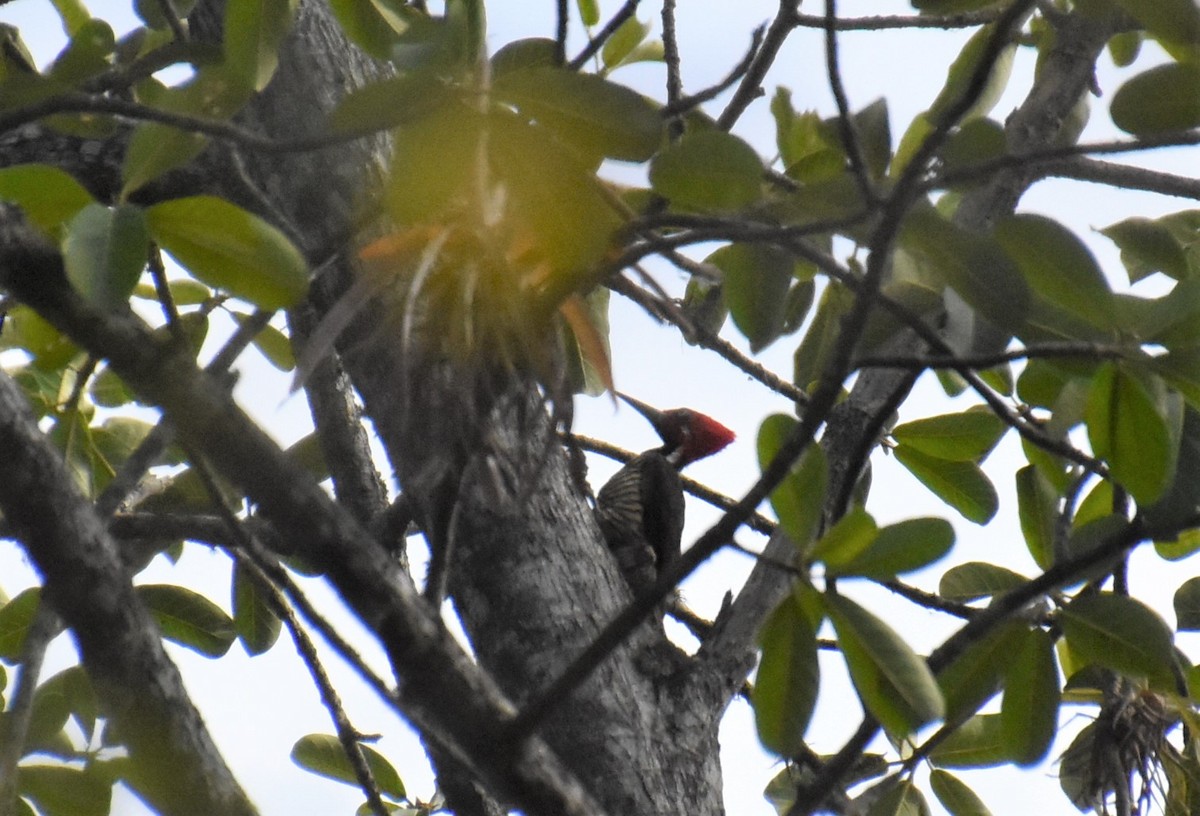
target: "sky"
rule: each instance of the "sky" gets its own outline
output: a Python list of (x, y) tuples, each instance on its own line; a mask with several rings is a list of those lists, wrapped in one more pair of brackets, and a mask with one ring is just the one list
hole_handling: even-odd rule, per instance
[[(267, 654), (250, 660), (237, 647), (217, 662), (167, 644), (221, 748), (263, 813), (349, 813), (361, 799), (355, 790), (296, 770), (286, 758), (293, 741), (308, 732), (331, 732), (329, 721), (290, 645), (283, 640)], [(739, 442), (717, 456), (694, 465), (688, 474), (730, 495), (740, 496), (758, 476), (754, 442), (759, 422), (770, 413), (791, 411), (789, 404), (710, 355), (687, 346), (673, 330), (657, 326), (634, 307), (615, 298), (611, 319), (614, 368), (619, 388), (660, 407), (687, 405), (714, 416), (737, 432)], [(928, 107), (944, 81), (946, 68), (968, 34), (957, 32), (844, 33), (842, 63), (852, 107), (858, 110), (881, 96), (888, 99), (894, 142), (914, 115)], [(753, 27), (770, 19), (777, 4), (765, 1), (690, 0), (679, 4), (679, 29), (685, 90), (696, 91), (715, 83), (741, 58)], [(1021, 211), (1047, 214), (1075, 228), (1114, 277), (1121, 269), (1113, 246), (1093, 231), (1133, 214), (1151, 216), (1186, 207), (1186, 202), (1058, 181), (1039, 185), (1023, 199)], [(951, 559), (912, 579), (929, 589), (953, 562), (992, 559), (1031, 576), (1034, 568), (1021, 547), (1011, 477), (1021, 454), (1011, 435), (986, 466), (1002, 497), (998, 519), (984, 529), (951, 517), (960, 537)], [(768, 96), (752, 105), (736, 131), (768, 158), (775, 152), (767, 98), (778, 84), (791, 88), (795, 106), (833, 113), (818, 34), (791, 37), (767, 81)], [(761, 790), (780, 765), (758, 747), (748, 707), (740, 701), (732, 705), (722, 731), (727, 810), (735, 816), (767, 816), (773, 812)], [(414, 796), (428, 797), (434, 788), (418, 744), (335, 658), (326, 661), (358, 729), (386, 734), (376, 747), (394, 762)], [(962, 774), (996, 813), (1075, 813), (1060, 793), (1051, 763), (1029, 771), (999, 770)], [(251, 356), (242, 363), (237, 397), (285, 445), (309, 431), (303, 398), (280, 401), (288, 378)], [(950, 513), (892, 459), (877, 454), (870, 508), (882, 523), (918, 515)], [(861, 714), (835, 655), (823, 658), (822, 698), (809, 733), (817, 752), (835, 751)], [(227, 605), (229, 559), (217, 552), (193, 546), (176, 567), (159, 558), (139, 579), (146, 583), (182, 581)], [(658, 444), (650, 428), (630, 410), (615, 411), (609, 399), (578, 399), (575, 429), (637, 451)], [(918, 650), (931, 648), (953, 630), (942, 617), (916, 609), (871, 586), (849, 590), (876, 613), (902, 622), (898, 627)], [(0, 6), (0, 22), (18, 25), (39, 64), (51, 59), (64, 42), (49, 0), (14, 0)], [(510, 0), (490, 5), (489, 41), (493, 50), (517, 37), (552, 35), (552, 1)], [(701, 613), (714, 614), (726, 590), (738, 587), (753, 565), (745, 555), (723, 551), (683, 586), (686, 599)], [(1137, 556), (1131, 574), (1132, 589), (1143, 598), (1154, 592), (1161, 613), (1170, 621), (1169, 594), (1189, 575), (1168, 573), (1151, 557)], [(904, 409), (904, 420), (966, 408), (966, 400), (947, 401), (931, 377), (925, 376)], [(0, 540), (0, 588), (12, 595), (33, 580), (15, 545)], [(1000, 120), (1021, 100), (1032, 72), (1032, 55), (1018, 54), (1009, 89), (992, 114)], [(661, 97), (662, 66), (634, 66), (613, 77)], [(126, 2), (90, 0), (87, 7), (122, 31), (135, 23)], [(757, 359), (787, 378), (796, 336), (778, 341)], [(844, 16), (909, 12), (906, 3), (859, 1), (839, 4)], [(692, 502), (685, 542), (692, 540), (717, 518), (716, 510)], [(1111, 138), (1103, 100), (1095, 100), (1086, 139)], [(47, 661), (51, 671), (73, 662), (71, 644), (59, 637)], [(1097, 81), (1109, 98), (1120, 82), (1120, 74), (1103, 61)], [(676, 271), (652, 266), (661, 284), (677, 294), (685, 283)], [(340, 603), (318, 582), (305, 587), (323, 608), (339, 609)], [(589, 478), (598, 486), (617, 468), (613, 463), (595, 459)], [(126, 794), (113, 808), (121, 816), (145, 812)], [(1181, 154), (1168, 151), (1150, 160), (1165, 169), (1183, 162)], [(1063, 718), (1072, 733), (1085, 723), (1084, 714), (1066, 710)], [(756, 535), (739, 532), (739, 543), (756, 547), (763, 543)], [(646, 3), (639, 17), (657, 21), (657, 4)], [(366, 655), (385, 674), (385, 662), (378, 653)], [(1180, 647), (1200, 654), (1185, 636)], [(1052, 757), (1068, 745), (1061, 736)], [(605, 2), (602, 9), (610, 13), (619, 3)], [(820, 13), (812, 2), (804, 10)]]

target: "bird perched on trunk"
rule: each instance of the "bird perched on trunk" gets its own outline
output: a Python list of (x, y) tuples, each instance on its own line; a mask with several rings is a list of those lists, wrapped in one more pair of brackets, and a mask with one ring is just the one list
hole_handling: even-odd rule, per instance
[(601, 532), (635, 594), (652, 585), (660, 570), (679, 556), (684, 518), (684, 497), (679, 471), (688, 464), (717, 452), (734, 440), (734, 433), (708, 416), (686, 408), (661, 411), (623, 394), (617, 394), (650, 422), (665, 444), (660, 447), (644, 452), (629, 462), (602, 487), (596, 497), (596, 512)]

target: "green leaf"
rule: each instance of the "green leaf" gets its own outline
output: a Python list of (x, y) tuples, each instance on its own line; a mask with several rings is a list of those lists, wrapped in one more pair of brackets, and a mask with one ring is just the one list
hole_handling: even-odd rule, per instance
[(757, 353), (769, 345), (783, 333), (787, 316), (787, 295), (793, 279), (794, 261), (789, 254), (774, 246), (759, 243), (749, 244), (734, 244), (719, 248), (705, 259), (722, 271), (725, 300), (735, 324), (750, 342), (752, 352)]
[(798, 347), (793, 358), (794, 371), (793, 380), (796, 386), (806, 391), (813, 387), (823, 373), (830, 356), (837, 347), (841, 337), (841, 318), (848, 313), (854, 302), (854, 295), (841, 285), (831, 281), (824, 289), (818, 309), (808, 330)]
[(1171, 630), (1157, 614), (1136, 599), (1109, 593), (1101, 593), (1077, 598), (1059, 612), (1058, 619), (1071, 650), (1083, 661), (1104, 666), (1134, 677), (1144, 677), (1173, 687), (1175, 657)]
[(812, 715), (820, 685), (820, 675), (816, 638), (817, 622), (812, 621), (795, 594), (789, 594), (767, 619), (759, 635), (762, 654), (751, 696), (759, 738), (770, 751), (785, 757), (796, 756), (805, 746), (804, 735)]
[(112, 786), (101, 774), (63, 765), (22, 765), (18, 767), (17, 788), (20, 795), (33, 801), (43, 816), (106, 816), (110, 813)]
[(1020, 525), (1027, 548), (1037, 565), (1045, 570), (1054, 563), (1058, 514), (1058, 493), (1038, 468), (1032, 464), (1017, 470), (1016, 484)]
[(1145, 38), (1142, 31), (1125, 31), (1114, 35), (1106, 45), (1111, 59), (1116, 67), (1123, 68), (1128, 67), (1136, 61)]
[(262, 589), (239, 563), (234, 569), (232, 603), (234, 613), (233, 624), (238, 638), (249, 655), (254, 656), (264, 653), (272, 647), (278, 638), (282, 625), (264, 596)]
[(94, 202), (91, 194), (70, 175), (57, 167), (40, 164), (23, 164), (0, 169), (0, 199), (20, 206), (26, 218), (36, 226), (52, 236), (57, 235), (61, 227), (85, 207)]
[(640, 21), (636, 15), (632, 15), (620, 26), (604, 44), (601, 50), (601, 59), (606, 70), (611, 70), (625, 63), (625, 61), (646, 38), (650, 33), (651, 25)]
[(1200, 529), (1182, 531), (1178, 536), (1171, 540), (1154, 542), (1156, 552), (1160, 558), (1169, 561), (1178, 561), (1188, 557), (1200, 550)]
[(1174, 596), (1173, 604), (1177, 622), (1177, 631), (1200, 631), (1200, 577), (1195, 577), (1186, 581), (1176, 592)]
[(974, 716), (956, 729), (931, 752), (930, 759), (935, 766), (945, 768), (976, 768), (991, 767), (1006, 764), (1010, 761), (1005, 745), (1000, 714), (984, 714)]
[(954, 567), (944, 573), (940, 581), (938, 594), (951, 601), (968, 602), (987, 597), (994, 597), (1005, 593), (1026, 583), (1029, 579), (1009, 569), (985, 562), (968, 562)]
[[(252, 341), (253, 345), (258, 349), (272, 366), (281, 371), (287, 372), (295, 369), (295, 360), (291, 342), (288, 336), (275, 327), (268, 325), (260, 329)], [(232, 316), (239, 326), (245, 325), (250, 316), (237, 312), (231, 312)]]
[[(1093, 809), (1096, 785), (1099, 778), (1104, 778), (1107, 786), (1107, 777), (1100, 777), (1101, 772), (1096, 766), (1097, 752), (1107, 750), (1103, 743), (1099, 748), (1095, 745), (1100, 732), (1098, 722), (1091, 722), (1082, 729), (1061, 757), (1059, 776), (1062, 790), (1081, 812)], [(1103, 742), (1108, 742), (1112, 738), (1105, 736)]]
[(934, 457), (903, 444), (893, 450), (897, 460), (931, 491), (968, 520), (981, 525), (989, 522), (998, 509), (998, 496), (991, 482), (979, 467), (971, 462), (957, 462)]
[(225, 4), (224, 38), (225, 63), (229, 70), (230, 77), (254, 91), (261, 91), (269, 83), (278, 65), (278, 52), (290, 26), (296, 0), (244, 0)]
[(790, 91), (785, 88), (778, 88), (771, 102), (771, 110), (776, 126), (776, 140), (785, 171), (789, 177), (807, 184), (833, 178), (844, 172), (846, 165), (846, 157), (835, 126), (827, 123), (814, 111), (798, 113), (792, 107)]
[(342, 98), (328, 115), (328, 127), (332, 133), (349, 134), (368, 133), (396, 128), (416, 121), (452, 99), (444, 82), (437, 77), (424, 72), (414, 72), (387, 78), (361, 86)]
[(866, 794), (881, 793), (866, 812), (866, 816), (930, 816), (930, 811), (923, 795), (915, 786), (911, 778), (891, 777), (870, 790)]
[(856, 576), (884, 580), (925, 567), (946, 555), (954, 544), (954, 530), (944, 519), (928, 517), (905, 520), (882, 528), (866, 547), (846, 561), (839, 562), (827, 557), (824, 561), (831, 575)]
[(584, 74), (556, 67), (536, 67), (507, 73), (495, 80), (493, 92), (497, 98), (513, 104), (519, 111), (553, 132), (562, 142), (586, 156), (599, 156), (626, 161), (641, 162), (650, 158), (660, 147), (663, 136), (663, 122), (654, 106), (637, 92), (592, 74)]
[(860, 505), (855, 505), (847, 512), (817, 541), (812, 550), (811, 557), (814, 561), (838, 563), (847, 563), (865, 550), (875, 539), (878, 529), (873, 517)]
[(68, 223), (63, 244), (63, 256), (67, 277), (74, 289), (94, 305), (109, 311), (127, 303), (134, 287), (146, 264), (149, 239), (142, 208), (131, 205), (120, 205), (113, 209), (94, 202), (86, 206)]
[[(936, 121), (946, 114), (967, 92), (977, 70), (985, 56), (989, 42), (995, 35), (995, 25), (985, 25), (973, 34), (949, 68), (946, 83), (928, 112), (929, 119)], [(969, 110), (959, 120), (960, 124), (987, 115), (999, 100), (1004, 91), (1011, 73), (1016, 47), (1016, 42), (1004, 46), (991, 65), (983, 90)]]
[(935, 769), (930, 773), (930, 786), (938, 800), (951, 816), (991, 816), (991, 813), (981, 800), (970, 787), (953, 775), (943, 770)]
[[(827, 483), (827, 465), (823, 449), (818, 445), (810, 445), (799, 461), (771, 495), (770, 502), (783, 529), (803, 554), (807, 553), (822, 520), (822, 509)], [(794, 418), (786, 415), (776, 414), (766, 418), (760, 427), (757, 442), (757, 449), (760, 468), (765, 468), (778, 452), (797, 424)]]
[(600, 19), (600, 13), (598, 0), (576, 0), (576, 5), (579, 10), (581, 18), (581, 22), (586, 26), (590, 27), (598, 24)]
[(1015, 650), (1019, 648), (1026, 631), (1025, 625), (1010, 620), (967, 647), (964, 651), (939, 673), (937, 678), (945, 700), (947, 721), (953, 722), (972, 715), (999, 691)]
[[(290, 756), (296, 765), (318, 775), (355, 786), (359, 784), (341, 742), (334, 735), (310, 734), (295, 742)], [(392, 799), (401, 800), (406, 798), (405, 787), (394, 767), (380, 754), (368, 745), (359, 743), (359, 747), (381, 791)]]
[(107, 22), (97, 19), (89, 19), (71, 34), (71, 40), (46, 71), (47, 75), (68, 85), (76, 85), (106, 70), (111, 67), (109, 59), (115, 48), (115, 37), (112, 29)]
[(392, 50), (400, 33), (395, 23), (400, 23), (403, 29), (402, 20), (393, 16), (396, 4), (389, 3), (385, 6), (390, 14), (386, 14), (380, 4), (367, 0), (330, 0), (329, 5), (343, 33), (357, 45), (373, 57), (380, 60), (386, 60), (392, 56)]
[(1006, 747), (1015, 764), (1027, 766), (1040, 762), (1048, 753), (1058, 726), (1058, 714), (1061, 691), (1053, 636), (1040, 629), (1025, 631), (1021, 644), (1009, 656), (1001, 714), (1002, 733)]
[(172, 585), (140, 585), (134, 589), (154, 616), (165, 638), (207, 657), (219, 657), (226, 653), (236, 637), (234, 622), (225, 612), (205, 597), (183, 587)]
[(0, 659), (10, 663), (15, 663), (19, 661), (27, 632), (36, 614), (40, 601), (40, 590), (34, 586), (22, 591), (0, 607)]
[[(1095, 454), (1108, 462), (1114, 476), (1139, 504), (1148, 505), (1158, 498), (1170, 483), (1178, 446), (1178, 436), (1173, 442), (1167, 422), (1168, 407), (1166, 391), (1157, 377), (1143, 379), (1134, 376), (1115, 363), (1103, 364), (1093, 379), (1085, 410), (1085, 417), (1090, 443)], [(1159, 386), (1151, 391), (1146, 385)]]
[(1200, 44), (1200, 9), (1193, 0), (1115, 0), (1116, 4), (1128, 13), (1152, 35), (1163, 43), (1167, 50), (1182, 60), (1182, 54)]
[(294, 305), (304, 296), (307, 286), (308, 269), (302, 254), (282, 233), (258, 217), (222, 199), (210, 196), (197, 196), (167, 201), (150, 207), (145, 213), (152, 237), (195, 277), (212, 286), (224, 289), (265, 309), (276, 309)]
[(1047, 300), (1100, 327), (1108, 328), (1116, 324), (1116, 309), (1112, 292), (1103, 273), (1089, 249), (1076, 235), (1059, 223), (1044, 216), (1021, 214), (1002, 220), (995, 228), (996, 238), (1016, 264), (1033, 291)]
[(944, 708), (943, 699), (937, 683), (925, 662), (884, 622), (845, 596), (827, 594), (822, 596), (854, 685), (864, 705), (889, 733), (898, 736), (911, 734), (922, 726), (942, 716)]
[(919, 206), (909, 214), (901, 233), (901, 245), (941, 281), (954, 290), (968, 306), (996, 327), (1015, 333), (1023, 327), (1031, 302), (1031, 293), (1018, 267), (996, 239), (970, 232), (952, 223), (929, 206)]
[(704, 211), (726, 211), (739, 209), (757, 200), (761, 193), (763, 166), (756, 152), (742, 139), (721, 131), (693, 131), (658, 154), (650, 166), (650, 182), (655, 191), (672, 202), (676, 207)]
[[(167, 172), (187, 164), (203, 150), (207, 143), (207, 137), (155, 122), (146, 122), (136, 128), (126, 150), (121, 172), (123, 184), (120, 198), (125, 199), (133, 192)], [(188, 83), (169, 91), (156, 101), (155, 107), (173, 113), (222, 120), (232, 116), (248, 98), (246, 87), (227, 75), (220, 66), (202, 68)]]
[(1185, 280), (1189, 274), (1188, 258), (1184, 248), (1168, 226), (1161, 221), (1135, 217), (1114, 224), (1099, 231), (1115, 243), (1120, 250), (1122, 263), (1126, 267), (1130, 282), (1135, 283), (1156, 272), (1161, 272), (1176, 280)]
[[(1110, 111), (1114, 124), (1123, 131), (1136, 135), (1145, 136), (1185, 130), (1200, 126), (1200, 64), (1171, 62), (1141, 73), (1124, 83), (1116, 92), (1110, 105)], [(1189, 0), (1179, 0), (1189, 5), (1195, 5)]]
[(964, 412), (921, 419), (902, 424), (893, 429), (892, 434), (896, 441), (929, 456), (952, 461), (980, 462), (988, 455), (1008, 429), (1007, 425), (990, 410), (983, 406), (976, 406)]

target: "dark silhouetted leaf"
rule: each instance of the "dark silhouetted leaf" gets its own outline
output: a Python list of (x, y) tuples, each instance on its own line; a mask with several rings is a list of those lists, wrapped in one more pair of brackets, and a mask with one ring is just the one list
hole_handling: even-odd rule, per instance
[(1084, 661), (1108, 667), (1132, 676), (1173, 684), (1173, 666), (1175, 662), (1171, 630), (1159, 616), (1139, 601), (1129, 597), (1105, 593), (1078, 597), (1059, 612), (1059, 621), (1072, 652)]
[(1041, 629), (1034, 629), (1025, 632), (1017, 648), (1009, 654), (1001, 710), (1002, 733), (1007, 751), (1016, 764), (1026, 766), (1040, 762), (1050, 750), (1058, 725), (1058, 713), (1060, 698), (1060, 682), (1053, 638)]
[(965, 518), (978, 524), (986, 524), (998, 510), (998, 497), (991, 482), (979, 467), (972, 462), (952, 461), (930, 456), (903, 443), (894, 449), (895, 458), (903, 465), (923, 484)]

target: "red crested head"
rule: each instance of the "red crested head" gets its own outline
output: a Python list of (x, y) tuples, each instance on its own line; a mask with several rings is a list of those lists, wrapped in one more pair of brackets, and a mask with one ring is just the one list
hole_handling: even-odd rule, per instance
[(622, 398), (649, 420), (664, 442), (662, 453), (677, 469), (720, 451), (735, 439), (735, 433), (707, 415), (685, 408), (661, 411), (621, 393)]

